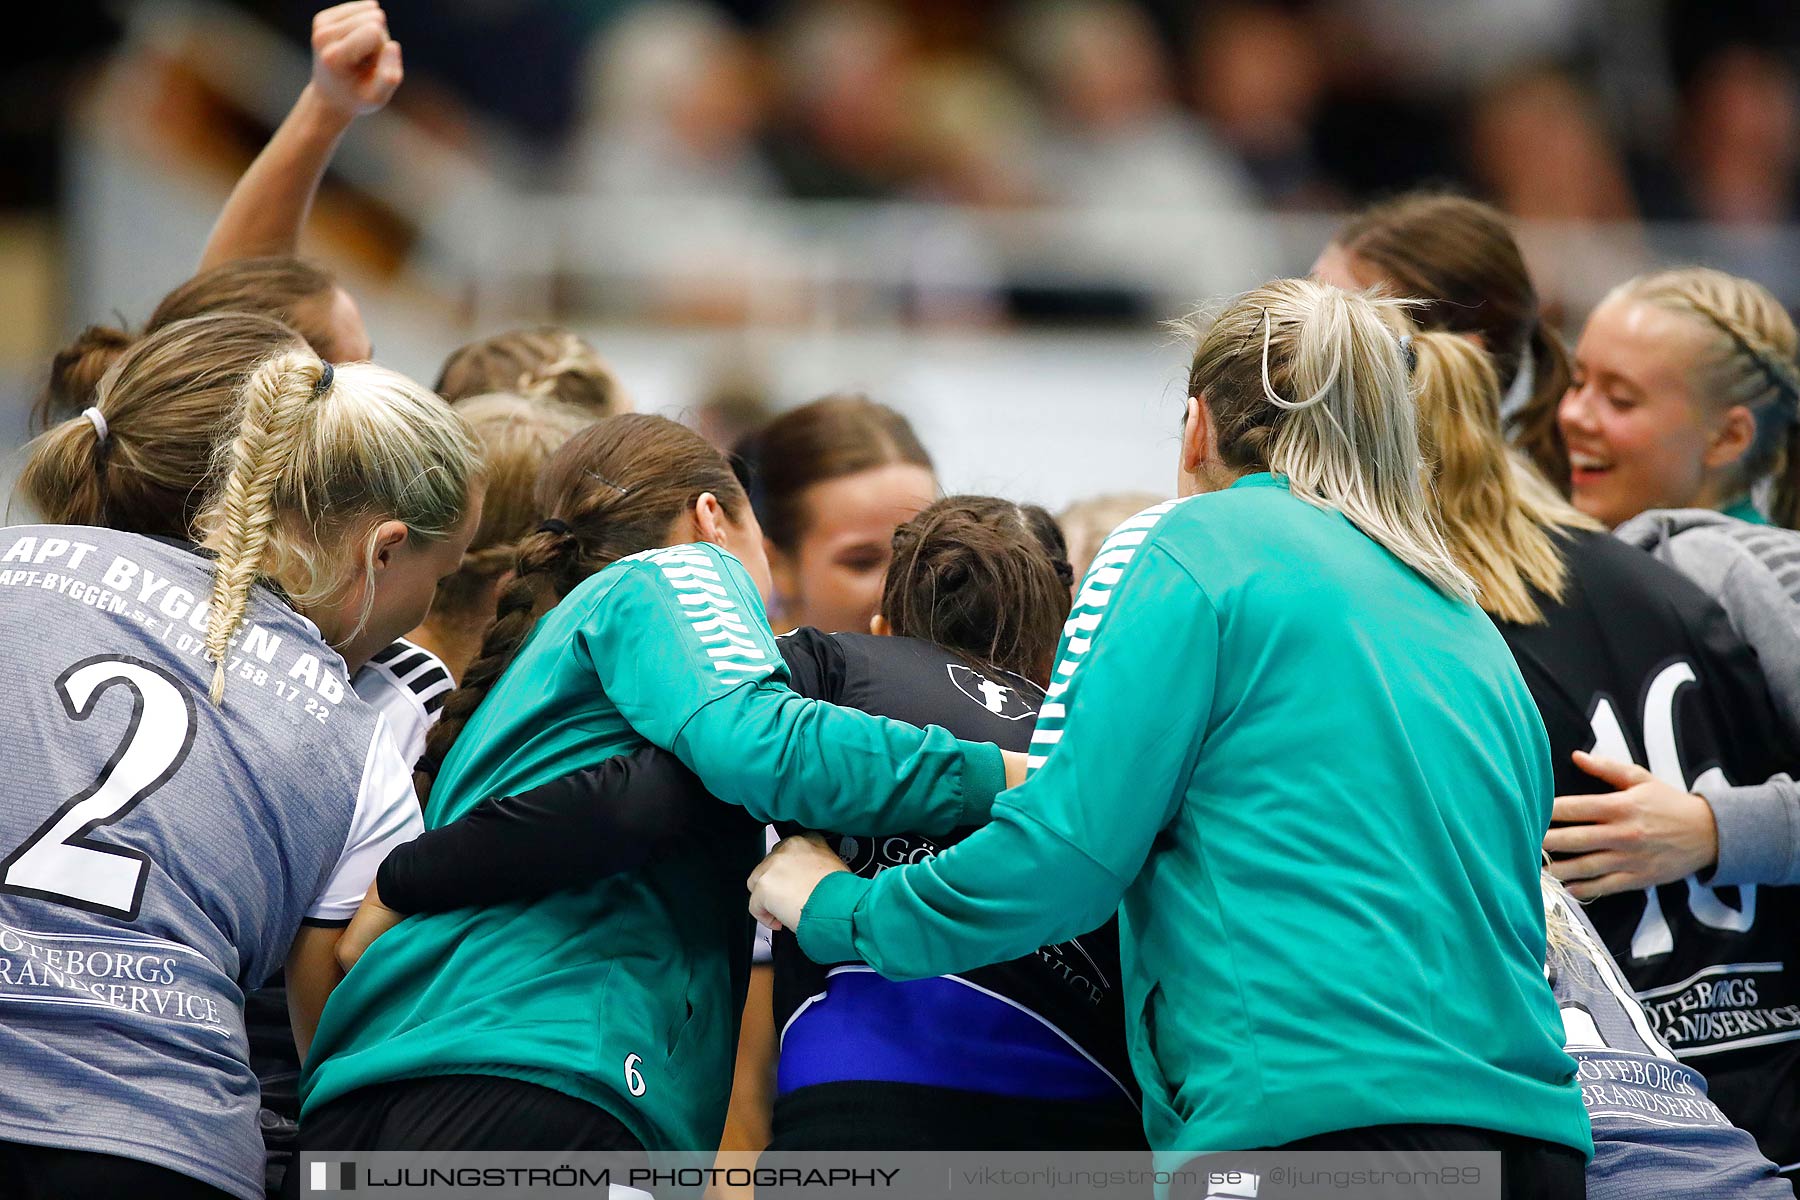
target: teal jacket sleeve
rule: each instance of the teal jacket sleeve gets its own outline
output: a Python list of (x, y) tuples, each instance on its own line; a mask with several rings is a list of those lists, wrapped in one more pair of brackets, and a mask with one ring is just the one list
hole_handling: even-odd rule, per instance
[(786, 686), (788, 674), (752, 582), (737, 560), (709, 545), (689, 545), (651, 552), (621, 564), (618, 581), (598, 598), (577, 636), (607, 695), (640, 736), (678, 756), (717, 798), (741, 806), (761, 821), (790, 821), (852, 833), (941, 832), (987, 821), (995, 794), (1004, 787), (1004, 763), (996, 746), (959, 741), (942, 728), (924, 729), (801, 697)]
[(1213, 695), (1220, 629), (1210, 600), (1190, 574), (1164, 551), (1149, 545), (1121, 584), (1118, 569), (1097, 562), (1066, 625), (1054, 677), (1033, 738), (1032, 772), (1026, 783), (998, 798), (991, 823), (929, 861), (884, 871), (871, 881), (846, 872), (828, 876), (812, 894), (796, 931), (803, 951), (821, 964), (861, 959), (889, 978), (921, 978), (1011, 959), (1092, 929), (1111, 916), (1148, 855), (1154, 838), (1175, 816), (1193, 772)]

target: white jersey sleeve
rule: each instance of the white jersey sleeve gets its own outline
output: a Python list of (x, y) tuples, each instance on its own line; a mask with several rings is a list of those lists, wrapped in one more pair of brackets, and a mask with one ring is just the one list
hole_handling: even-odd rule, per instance
[(321, 892), (306, 913), (308, 923), (346, 923), (356, 911), (386, 856), (394, 847), (416, 838), (423, 831), (422, 812), (414, 791), (411, 770), (396, 747), (384, 717), (379, 723), (373, 738), (345, 845)]
[(423, 755), (427, 737), (455, 683), (442, 659), (402, 637), (376, 653), (354, 674), (350, 685), (363, 700), (386, 716), (393, 739), (406, 763), (415, 765)]

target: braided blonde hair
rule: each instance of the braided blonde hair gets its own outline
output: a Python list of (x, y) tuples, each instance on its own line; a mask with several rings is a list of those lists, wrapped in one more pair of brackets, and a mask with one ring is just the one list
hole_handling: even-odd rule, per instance
[(1690, 376), (1696, 396), (1715, 413), (1742, 405), (1756, 421), (1755, 440), (1737, 465), (1731, 490), (1746, 490), (1770, 475), (1776, 476), (1771, 514), (1777, 523), (1790, 528), (1800, 525), (1800, 370), (1795, 361), (1800, 342), (1793, 319), (1772, 293), (1756, 282), (1713, 269), (1693, 267), (1638, 276), (1614, 289), (1607, 299), (1622, 297), (1692, 318), (1709, 335), (1706, 351), (1693, 365)]
[(1455, 559), (1435, 521), (1426, 494), (1416, 417), (1405, 355), (1389, 318), (1410, 303), (1352, 294), (1313, 280), (1278, 280), (1234, 299), (1208, 324), (1188, 322), (1198, 342), (1188, 380), (1188, 396), (1204, 396), (1215, 422), (1220, 459), (1237, 470), (1265, 470), (1287, 477), (1292, 496), (1322, 509), (1337, 511), (1451, 598), (1473, 602), (1477, 586)]
[[(275, 580), (300, 612), (343, 594), (352, 580), (347, 548), (360, 544), (364, 579), (372, 578), (375, 528), (384, 520), (401, 520), (412, 534), (429, 541), (444, 538), (461, 523), (471, 490), (483, 474), (479, 450), (465, 421), (435, 395), (403, 376), (366, 362), (331, 367), (307, 351), (285, 351), (266, 360), (250, 375), (237, 410), (236, 435), (218, 445), (217, 488), (197, 521), (205, 540), (217, 553), (207, 625), (206, 651), (216, 662), (210, 697), (222, 704), (228, 648), (245, 621), (253, 586), (260, 577)], [(356, 628), (367, 621), (370, 594)]]
[(444, 363), (435, 390), (453, 404), (482, 394), (511, 393), (531, 398), (555, 400), (587, 410), (595, 418), (630, 410), (630, 405), (609, 366), (593, 347), (573, 332), (560, 327), (548, 326), (531, 329), (507, 331), (468, 343), (454, 351)]

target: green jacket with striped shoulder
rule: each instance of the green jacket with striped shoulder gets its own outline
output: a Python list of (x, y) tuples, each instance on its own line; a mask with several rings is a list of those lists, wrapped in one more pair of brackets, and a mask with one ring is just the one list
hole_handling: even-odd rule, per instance
[(1292, 497), (1283, 480), (1262, 472), (1219, 492), (1158, 506), (1123, 524), (1102, 546), (1067, 624), (1027, 783), (996, 801), (991, 823), (929, 862), (888, 870), (873, 880), (834, 873), (812, 893), (797, 931), (803, 949), (820, 963), (862, 959), (892, 978), (926, 977), (1010, 958), (1092, 927), (1118, 908), (1129, 1039), (1152, 1148), (1180, 1152), (1261, 1148), (1340, 1129), (1392, 1123), (1454, 1123), (1592, 1150), (1588, 1124), (1544, 968), (1546, 933), (1537, 871), (1552, 798), (1546, 732), (1507, 646), (1479, 608), (1447, 597), (1343, 517)]
[(860, 832), (942, 831), (985, 820), (1005, 773), (998, 749), (811, 700), (792, 692), (755, 588), (738, 560), (710, 545), (689, 545), (641, 554), (606, 567), (546, 614), (458, 738), (425, 808), (429, 828), (454, 820), (487, 796), (518, 792), (650, 742), (673, 752), (720, 798), (748, 809), (756, 823), (721, 812), (720, 828), (697, 834), (691, 846), (630, 873), (534, 902), (411, 917), (379, 939), (331, 995), (301, 1082), (305, 1112), (371, 1084), (445, 1074), (493, 1074), (554, 1088), (609, 1110), (650, 1150), (713, 1150), (724, 1122), (751, 944), (743, 881), (763, 853), (761, 822), (779, 820)]

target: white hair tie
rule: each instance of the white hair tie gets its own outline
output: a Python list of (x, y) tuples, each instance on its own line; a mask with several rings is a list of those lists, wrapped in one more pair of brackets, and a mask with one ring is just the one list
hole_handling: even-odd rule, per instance
[(103, 413), (96, 407), (90, 407), (84, 409), (81, 416), (87, 419), (93, 426), (99, 443), (103, 445), (107, 442), (109, 435), (109, 426)]

